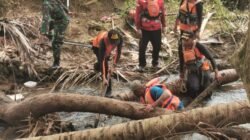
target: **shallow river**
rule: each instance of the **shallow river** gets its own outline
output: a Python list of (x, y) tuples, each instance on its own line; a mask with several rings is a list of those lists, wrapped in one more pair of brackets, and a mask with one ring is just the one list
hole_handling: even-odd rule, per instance
[[(246, 92), (243, 88), (242, 84), (240, 81), (236, 81), (236, 82), (225, 85), (222, 86), (215, 91), (214, 92), (210, 100), (206, 102), (203, 103), (207, 106), (209, 106), (214, 105), (222, 103), (228, 103), (236, 101), (246, 100), (247, 98)], [(83, 130), (88, 128), (92, 128), (96, 117), (96, 114), (90, 113), (61, 113), (62, 118), (67, 121), (71, 121), (77, 130)], [(99, 127), (121, 123), (129, 121), (129, 119), (118, 117), (103, 115), (101, 115), (101, 119), (99, 125)], [(68, 91), (75, 92), (85, 94), (96, 95), (98, 94), (98, 90), (89, 88), (78, 88), (76, 89), (71, 89)], [(187, 140), (193, 140), (208, 139), (208, 138), (199, 134), (196, 133), (194, 134), (187, 135), (180, 139)], [(121, 88), (120, 89), (116, 89), (112, 92), (128, 92), (129, 88)], [(169, 78), (169, 80), (172, 80), (176, 78), (175, 76)], [(245, 125), (249, 128), (250, 125)]]

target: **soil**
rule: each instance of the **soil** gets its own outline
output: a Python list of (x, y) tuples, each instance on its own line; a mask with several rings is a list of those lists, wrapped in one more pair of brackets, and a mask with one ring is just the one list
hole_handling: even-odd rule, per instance
[[(134, 35), (134, 31), (127, 27), (124, 21), (126, 10), (131, 8), (128, 1), (120, 0), (101, 0), (87, 6), (83, 5), (89, 0), (73, 0), (70, 6), (70, 10), (72, 13), (70, 24), (66, 33), (66, 40), (88, 43), (100, 30), (107, 30), (112, 28), (110, 18), (113, 14), (115, 26), (123, 29), (129, 34), (136, 38)], [(47, 80), (43, 81), (39, 81), (38, 87), (32, 89), (23, 87), (23, 82), (30, 80), (35, 80), (31, 78), (27, 78), (27, 75), (23, 75), (19, 77), (13, 76), (12, 71), (8, 70), (9, 76), (1, 78), (0, 79), (5, 79), (5, 82), (0, 81), (0, 91), (8, 94), (21, 93), (26, 97), (33, 96), (44, 93), (49, 93), (53, 87), (57, 79), (59, 74), (55, 78), (51, 76), (53, 72), (47, 71), (52, 63), (52, 55), (49, 47), (41, 46), (41, 48), (45, 50), (42, 54), (43, 59), (36, 62), (35, 64), (38, 69), (45, 69), (45, 74), (41, 74), (41, 80), (48, 76)], [(62, 49), (61, 62), (62, 70), (61, 75), (68, 71), (80, 73), (76, 70), (83, 70), (86, 76), (94, 74), (93, 65), (96, 59), (91, 49), (77, 46), (72, 46), (64, 45)], [(38, 1), (30, 0), (7, 0), (0, 0), (0, 8), (3, 7), (0, 11), (0, 16), (3, 15), (9, 19), (16, 19), (22, 17), (29, 19), (36, 19), (36, 21), (40, 21), (42, 16), (41, 13), (41, 8), (42, 0)], [(206, 47), (214, 54), (215, 58), (227, 61), (231, 57), (227, 54), (233, 54), (240, 44), (243, 36), (243, 32), (237, 32), (237, 34), (230, 34), (222, 32), (213, 26), (219, 23), (215, 20), (208, 23), (208, 28), (205, 32), (205, 35), (220, 38), (226, 45), (221, 45), (211, 44)], [(144, 82), (156, 76), (157, 75), (152, 75), (157, 71), (149, 71), (145, 73), (141, 73), (135, 72), (135, 69), (138, 64), (138, 46), (133, 47), (130, 43), (134, 41), (138, 44), (138, 40), (130, 40), (127, 38), (125, 39), (124, 52), (121, 58), (121, 64), (117, 66), (119, 71), (124, 73), (125, 77), (132, 81), (132, 80), (139, 79)], [(172, 31), (175, 14), (172, 16), (168, 16), (169, 20), (167, 21), (168, 25), (166, 38), (168, 39), (172, 52), (172, 57), (170, 57), (170, 53), (167, 53), (168, 47), (164, 46), (163, 50), (160, 55), (165, 56), (160, 59), (160, 66), (163, 67), (174, 61), (177, 57), (177, 40), (175, 36), (169, 33)], [(91, 82), (84, 83), (84, 88), (74, 87), (62, 91), (73, 92), (85, 94), (98, 95), (101, 90), (101, 81), (98, 76)], [(115, 93), (125, 92), (129, 92), (128, 88), (123, 88), (128, 86), (120, 76), (118, 81), (117, 76), (113, 82), (113, 88)], [(101, 125), (107, 125), (127, 121), (119, 118), (109, 119), (106, 116), (101, 119), (107, 120), (101, 122)], [(160, 74), (162, 75), (169, 75), (174, 73), (178, 73), (178, 60), (167, 70)], [(83, 114), (76, 114), (73, 119), (78, 120), (74, 123), (84, 122), (82, 119), (94, 117), (94, 114), (84, 114), (86, 116), (79, 119), (79, 116)], [(177, 10), (175, 6), (173, 7), (169, 4), (167, 4), (168, 13), (175, 13)], [(68, 114), (60, 114), (67, 119), (67, 117), (72, 120), (72, 115)], [(84, 129), (81, 127), (89, 125), (80, 123), (80, 125), (78, 124), (79, 129)], [(150, 55), (152, 49), (150, 45), (147, 53)], [(37, 40), (44, 39), (40, 35), (39, 37)], [(66, 80), (59, 81), (60, 85)], [(18, 73), (19, 69), (17, 68), (14, 72)], [(150, 62), (151, 55), (147, 61)], [(7, 65), (0, 66), (0, 68), (5, 67)], [(106, 18), (108, 19), (102, 21), (100, 20)], [(37, 30), (40, 25), (36, 25)], [(149, 65), (147, 69), (151, 69)], [(73, 75), (69, 75), (67, 78)]]

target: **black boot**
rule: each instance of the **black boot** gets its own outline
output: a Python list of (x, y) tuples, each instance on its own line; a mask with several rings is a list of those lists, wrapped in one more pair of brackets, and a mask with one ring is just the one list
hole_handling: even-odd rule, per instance
[(54, 61), (52, 67), (52, 69), (56, 69), (60, 68), (60, 57), (56, 56), (55, 58), (54, 56)]
[(52, 42), (53, 56), (54, 60), (53, 64), (52, 69), (56, 69), (60, 67), (60, 58), (61, 48), (60, 48), (62, 44), (61, 42), (63, 41), (56, 41), (56, 40)]

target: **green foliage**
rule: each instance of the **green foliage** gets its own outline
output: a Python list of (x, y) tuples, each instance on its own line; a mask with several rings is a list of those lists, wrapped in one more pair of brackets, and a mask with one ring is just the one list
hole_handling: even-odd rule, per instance
[(123, 18), (127, 16), (127, 12), (132, 9), (135, 9), (136, 7), (136, 1), (134, 0), (125, 0), (124, 4), (124, 8), (123, 6), (119, 14), (123, 17)]
[(229, 33), (235, 31), (234, 26), (232, 26), (232, 22), (237, 18), (237, 14), (233, 13), (238, 11), (231, 11), (226, 7), (225, 6), (223, 2), (225, 2), (225, 0), (207, 0), (205, 1), (204, 2), (204, 13), (212, 12), (216, 12), (215, 14), (212, 18), (217, 24), (217, 26), (215, 26), (212, 27), (214, 30), (218, 30), (216, 29), (217, 27), (219, 32), (220, 31)]

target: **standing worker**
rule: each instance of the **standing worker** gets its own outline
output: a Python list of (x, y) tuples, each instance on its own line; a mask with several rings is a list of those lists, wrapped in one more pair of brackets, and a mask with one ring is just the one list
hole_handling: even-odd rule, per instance
[(178, 49), (179, 54), (180, 70), (180, 78), (186, 83), (184, 83), (187, 89), (187, 93), (193, 98), (197, 97), (204, 89), (210, 85), (211, 81), (210, 72), (211, 72), (210, 65), (206, 58), (211, 62), (213, 70), (214, 70), (215, 74), (215, 79), (218, 80), (218, 72), (216, 64), (211, 54), (206, 48), (206, 47), (199, 43), (195, 40), (196, 36), (195, 33), (190, 32), (192, 33), (183, 33), (181, 37), (182, 43), (182, 47)]
[(43, 0), (43, 8), (42, 13), (43, 11), (43, 17), (41, 29), (40, 28), (41, 34), (42, 34), (48, 37), (52, 42), (53, 55), (54, 61), (52, 67), (54, 69), (55, 69), (60, 67), (60, 61), (61, 45), (62, 47), (65, 31), (69, 23), (69, 18), (68, 16), (69, 12), (66, 6), (64, 6), (62, 2), (59, 0)]
[(113, 71), (116, 66), (116, 65), (120, 58), (123, 42), (122, 36), (115, 30), (112, 29), (107, 32), (100, 32), (92, 41), (92, 49), (95, 54), (97, 58), (97, 63), (94, 64), (94, 69), (97, 71), (101, 71), (102, 73), (102, 77), (103, 83), (104, 85), (108, 85), (107, 92), (106, 90), (105, 96), (109, 96), (110, 95), (112, 90), (111, 85), (111, 80), (110, 76), (112, 72), (110, 72), (111, 70), (109, 70), (108, 60), (110, 60), (111, 54), (114, 49), (116, 52), (114, 59), (113, 65), (111, 69)]
[(162, 39), (161, 33), (164, 32), (166, 26), (165, 19), (165, 15), (164, 0), (137, 0), (136, 10), (135, 19), (135, 24), (137, 29), (137, 33), (141, 36), (139, 44), (139, 66), (138, 70), (139, 72), (143, 72), (146, 65), (146, 57), (145, 55), (148, 43), (150, 41), (153, 47), (152, 58), (152, 66), (153, 68), (158, 67), (158, 62), (159, 54), (161, 47), (161, 37)]
[(179, 29), (181, 34), (185, 32), (193, 32), (195, 33), (197, 38), (199, 39), (200, 37), (200, 30), (202, 22), (203, 6), (203, 4), (201, 0), (181, 0), (179, 11), (179, 13), (176, 20), (174, 29), (175, 33), (179, 27)]
[(170, 90), (163, 84), (160, 84), (159, 77), (157, 78), (155, 78), (150, 81), (145, 85), (143, 85), (138, 81), (134, 81), (131, 85), (131, 89), (134, 94), (138, 97), (140, 98), (140, 102), (143, 104), (148, 104), (146, 108), (147, 111), (151, 111), (152, 110), (156, 107), (160, 107), (165, 108), (168, 110), (180, 110), (184, 108), (183, 104), (177, 96), (173, 95), (172, 94)]

